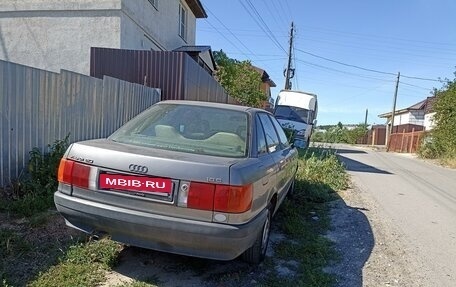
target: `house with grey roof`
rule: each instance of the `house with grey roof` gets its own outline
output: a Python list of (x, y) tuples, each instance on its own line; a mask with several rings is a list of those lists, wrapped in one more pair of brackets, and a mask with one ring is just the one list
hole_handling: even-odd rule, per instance
[[(434, 124), (432, 119), (434, 114), (435, 114), (432, 109), (433, 102), (435, 101), (435, 97), (427, 97), (427, 98), (413, 105), (406, 108), (400, 109), (395, 111), (393, 132), (398, 126), (404, 126), (415, 127), (415, 130), (429, 130), (433, 128)], [(392, 112), (390, 112), (377, 115), (381, 118), (385, 118), (389, 127), (391, 125), (392, 117)]]

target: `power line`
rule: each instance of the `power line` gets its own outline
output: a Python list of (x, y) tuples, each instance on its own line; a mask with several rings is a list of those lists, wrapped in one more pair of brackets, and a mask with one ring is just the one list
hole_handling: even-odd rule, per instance
[(432, 90), (434, 89), (428, 88), (427, 88), (419, 86), (405, 82), (401, 81), (399, 82), (404, 85), (413, 87), (418, 88), (425, 90)]
[(420, 80), (427, 81), (443, 82), (442, 80), (438, 80), (427, 78), (412, 76), (400, 75), (405, 78)]
[(269, 28), (264, 20), (253, 5), (250, 0), (247, 0), (247, 3), (250, 7), (252, 11), (249, 10), (242, 0), (238, 0), (243, 7), (257, 24), (263, 31), (272, 41), (277, 47), (286, 53), (287, 53), (280, 43), (275, 37), (274, 35)]
[[(392, 75), (397, 75), (395, 74), (390, 72), (386, 72), (368, 68), (361, 67), (356, 65), (350, 64), (331, 59), (321, 56), (296, 48), (296, 50), (301, 52), (312, 56), (318, 58), (335, 63), (346, 66), (351, 67), (362, 70), (381, 74)], [(437, 82), (441, 82), (443, 81), (439, 80), (427, 78), (412, 76), (401, 75), (402, 77), (407, 78), (419, 80), (432, 81)]]
[(382, 79), (368, 76), (359, 74), (352, 73), (345, 71), (340, 70), (320, 65), (310, 62), (302, 60), (297, 59), (297, 61), (305, 64), (327, 70), (354, 76), (364, 78), (376, 80), (386, 82), (391, 82), (391, 80)]
[[(287, 19), (286, 15), (288, 14), (284, 13), (283, 12), (283, 8), (282, 10), (277, 7), (275, 2), (276, 1), (272, 0), (272, 4), (274, 7), (276, 13), (273, 14), (278, 14), (279, 18), (282, 19), (283, 22), (285, 27), (289, 26), (288, 25), (287, 20), (284, 19)], [(281, 3), (281, 1), (278, 2)], [(280, 32), (281, 33), (284, 31)]]
[(239, 51), (247, 58), (249, 57), (244, 53), (243, 52), (239, 47), (228, 38), (225, 34), (220, 32), (213, 24), (206, 19), (205, 19), (207, 23), (217, 31), (218, 31), (218, 33), (234, 47)]
[(318, 58), (335, 63), (342, 65), (359, 69), (366, 71), (372, 72), (389, 75), (397, 75), (393, 73), (380, 71), (372, 69), (365, 68), (358, 66), (350, 64), (348, 64), (335, 60), (330, 59), (325, 57), (314, 54), (300, 49), (295, 49), (301, 52), (312, 56)]
[[(277, 19), (276, 14), (278, 13), (274, 13), (273, 9), (271, 9), (270, 5), (269, 7), (268, 1), (265, 1), (263, 2), (266, 8), (269, 12), (272, 18), (277, 25), (278, 28), (280, 25), (279, 21)], [(281, 21), (284, 21), (283, 18), (279, 18), (283, 20)]]
[(319, 27), (309, 26), (303, 26), (302, 28), (304, 29), (318, 31), (319, 33), (323, 33), (341, 35), (361, 39), (372, 39), (377, 41), (381, 43), (385, 43), (385, 40), (389, 41), (400, 42), (413, 43), (415, 47), (419, 43), (426, 45), (447, 46), (452, 52), (454, 47), (454, 43), (446, 42), (436, 42), (417, 40), (408, 39), (401, 37), (401, 38), (381, 36), (377, 34), (371, 34), (359, 33), (349, 32), (337, 30), (327, 29)]
[(213, 13), (209, 10), (210, 9), (205, 8), (224, 28), (227, 29), (230, 34), (244, 47), (247, 51), (255, 56), (256, 56), (254, 52), (247, 47), (230, 29)]

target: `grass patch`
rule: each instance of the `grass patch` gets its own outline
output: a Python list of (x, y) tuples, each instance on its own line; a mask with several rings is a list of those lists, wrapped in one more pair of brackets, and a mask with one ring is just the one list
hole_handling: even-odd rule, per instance
[(260, 286), (332, 286), (335, 281), (334, 276), (323, 272), (323, 268), (338, 259), (337, 254), (332, 243), (324, 236), (330, 226), (328, 202), (337, 198), (336, 190), (346, 189), (349, 184), (349, 178), (333, 150), (318, 148), (311, 148), (300, 151), (299, 167), (295, 184), (295, 190), (292, 199), (288, 199), (283, 203), (276, 218), (279, 229), (287, 236), (287, 240), (278, 243), (275, 247), (275, 256), (274, 261), (280, 260), (284, 262), (295, 261), (299, 263), (295, 269), (295, 275), (291, 278), (280, 276), (273, 272), (260, 282)]
[(117, 261), (117, 257), (121, 249), (121, 245), (112, 241), (107, 239), (96, 241), (91, 241), (87, 243), (81, 243), (71, 246), (65, 255), (58, 264), (52, 267), (46, 272), (39, 275), (37, 279), (30, 283), (29, 286), (34, 287), (71, 286), (95, 286), (105, 280), (105, 272), (115, 265)]
[(52, 267), (44, 274), (40, 275), (38, 279), (30, 283), (29, 286), (34, 287), (69, 286), (95, 286), (100, 283), (105, 279), (104, 271), (98, 264), (83, 264), (68, 262), (63, 262), (58, 265)]
[(445, 157), (440, 159), (440, 163), (445, 166), (448, 167), (455, 169), (456, 169), (456, 156), (452, 156), (454, 157)]
[(0, 229), (0, 257), (3, 258), (13, 255), (18, 256), (22, 253), (30, 250), (31, 246), (21, 237), (14, 230), (8, 229)]

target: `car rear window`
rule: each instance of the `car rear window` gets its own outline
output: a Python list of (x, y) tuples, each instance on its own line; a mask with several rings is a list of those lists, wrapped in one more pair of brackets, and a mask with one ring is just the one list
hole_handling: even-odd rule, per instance
[(248, 120), (247, 113), (233, 110), (212, 107), (177, 104), (161, 104), (153, 106), (130, 121), (114, 133), (109, 139), (118, 142), (162, 149), (178, 151), (197, 154), (221, 156), (226, 157), (245, 157), (247, 154), (247, 141)]

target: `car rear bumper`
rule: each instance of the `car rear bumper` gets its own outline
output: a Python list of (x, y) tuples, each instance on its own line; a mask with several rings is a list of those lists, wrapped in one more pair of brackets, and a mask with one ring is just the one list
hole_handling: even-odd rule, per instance
[(67, 225), (90, 234), (107, 234), (114, 240), (130, 245), (178, 254), (220, 260), (231, 260), (237, 257), (253, 244), (266, 219), (267, 213), (264, 211), (247, 224), (233, 226), (231, 225), (197, 221), (160, 215), (113, 206), (66, 195), (58, 191), (54, 195), (54, 199), (57, 210), (64, 216)]

